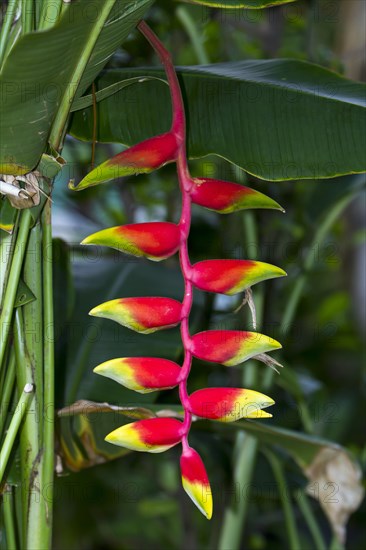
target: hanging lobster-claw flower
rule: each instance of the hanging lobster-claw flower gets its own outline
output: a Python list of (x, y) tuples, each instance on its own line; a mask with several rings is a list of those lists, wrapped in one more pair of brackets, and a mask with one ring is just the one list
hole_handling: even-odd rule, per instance
[(207, 260), (196, 263), (192, 267), (192, 271), (191, 280), (196, 287), (202, 290), (212, 292), (233, 295), (243, 291), (249, 288), (255, 284), (269, 279), (286, 276), (286, 272), (282, 269), (273, 265), (259, 261), (227, 259), (221, 260)]
[(143, 173), (148, 173), (159, 168), (168, 163), (176, 160), (180, 144), (176, 136), (172, 131), (147, 139), (125, 150), (109, 159), (88, 173), (75, 187), (72, 183), (68, 186), (73, 190), (78, 191), (93, 186), (121, 177), (135, 175)]
[(81, 243), (83, 245), (104, 245), (134, 256), (147, 258), (154, 261), (161, 261), (173, 255), (178, 250), (180, 242), (180, 232), (179, 227), (175, 224), (167, 222), (146, 222), (126, 225), (109, 228), (95, 233), (85, 238)]
[(257, 412), (274, 404), (274, 400), (267, 396), (257, 391), (247, 389), (218, 387), (219, 388), (207, 388), (198, 390), (189, 396), (189, 403), (191, 412), (198, 417), (225, 422), (232, 422), (244, 418), (251, 418), (270, 417), (271, 415), (267, 413), (263, 415)]
[(182, 304), (176, 300), (163, 297), (139, 297), (135, 298), (124, 298), (111, 300), (93, 308), (89, 313), (89, 315), (113, 320), (130, 329), (145, 334), (153, 333), (158, 330), (170, 328), (175, 326), (181, 321), (181, 314)]
[(261, 208), (262, 209), (275, 209), (284, 212), (284, 210), (277, 202), (258, 191), (235, 183), (207, 178), (193, 178), (194, 185), (190, 192), (192, 202), (199, 205), (222, 214), (225, 214), (245, 209)]
[(131, 450), (144, 452), (157, 453), (163, 452), (176, 445), (181, 441), (183, 423), (173, 418), (149, 418), (124, 425), (108, 434), (105, 439), (108, 442)]
[(213, 508), (213, 501), (211, 488), (204, 464), (199, 454), (193, 449), (193, 448), (189, 447), (181, 454), (180, 464), (182, 479), (182, 484), (185, 491), (194, 503), (207, 519), (211, 519)]
[(259, 333), (253, 332), (230, 330), (210, 330), (198, 333), (192, 336), (192, 341), (190, 350), (193, 355), (201, 360), (218, 363), (228, 366), (235, 366), (257, 355), (282, 348), (281, 344), (272, 338)]
[(166, 359), (151, 357), (129, 357), (125, 358), (118, 358), (107, 361), (94, 368), (94, 372), (111, 379), (130, 389), (140, 393), (149, 393), (158, 390), (170, 389), (178, 385), (180, 380), (181, 370), (180, 366), (176, 363)]

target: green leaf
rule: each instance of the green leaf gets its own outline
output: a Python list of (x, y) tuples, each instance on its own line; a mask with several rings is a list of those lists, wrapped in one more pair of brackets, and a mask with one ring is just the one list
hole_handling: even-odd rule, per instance
[(34, 294), (26, 284), (21, 280), (19, 280), (18, 288), (14, 304), (14, 307), (18, 307), (23, 306), (35, 300), (36, 298)]
[[(80, 0), (71, 4), (57, 24), (47, 31), (28, 33), (19, 39), (6, 60), (0, 78), (0, 88), (2, 92), (2, 100), (0, 110), (0, 140), (2, 145), (0, 157), (0, 172), (11, 174), (23, 174), (33, 169), (38, 162), (44, 150), (53, 120), (68, 86), (73, 82), (73, 77), (88, 38), (94, 29), (98, 12), (91, 10), (89, 0)], [(91, 57), (79, 83), (75, 83), (77, 96), (82, 95), (118, 47), (123, 42), (151, 4), (153, 0), (122, 0), (116, 1), (105, 26), (100, 34)], [(98, 5), (98, 10), (102, 9), (107, 0), (101, 0)]]
[[(116, 93), (120, 90), (126, 87), (131, 85), (145, 82), (151, 80), (158, 80), (167, 83), (162, 79), (149, 76), (142, 76), (128, 79), (117, 82), (99, 91), (95, 95), (96, 103), (111, 96)], [(93, 94), (88, 94), (90, 95), (80, 97), (74, 100), (71, 108), (71, 112), (86, 108), (93, 104)]]
[[(188, 151), (191, 158), (215, 154), (224, 158), (257, 177), (273, 181), (280, 180), (329, 177), (366, 171), (365, 155), (366, 137), (364, 130), (366, 119), (365, 84), (351, 81), (321, 67), (300, 61), (286, 60), (248, 61), (180, 68), (178, 72), (183, 88), (188, 118)], [(110, 98), (101, 101), (98, 105), (98, 125), (97, 140), (131, 145), (149, 137), (168, 130), (171, 120), (169, 92), (160, 82), (147, 82), (145, 86), (125, 88)], [(92, 112), (90, 108), (74, 114), (71, 132), (76, 138), (92, 141)], [(99, 79), (97, 88), (101, 89), (114, 83), (137, 75), (137, 70), (125, 69), (108, 71)], [(151, 69), (143, 69), (145, 75), (162, 77), (164, 73)]]
[(296, 1), (297, 0), (185, 0), (189, 3), (204, 5), (211, 7), (222, 8), (228, 8), (230, 9), (237, 8), (259, 9), (262, 8), (271, 7)]

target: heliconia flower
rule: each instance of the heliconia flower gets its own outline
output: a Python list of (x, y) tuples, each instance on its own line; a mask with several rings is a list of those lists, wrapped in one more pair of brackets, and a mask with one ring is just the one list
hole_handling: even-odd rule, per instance
[(179, 227), (175, 224), (167, 222), (147, 222), (120, 226), (109, 228), (95, 233), (85, 238), (81, 243), (84, 245), (105, 245), (125, 253), (140, 257), (145, 257), (151, 260), (158, 261), (162, 260), (172, 255), (178, 250), (180, 242), (180, 232)]
[(208, 388), (196, 391), (189, 397), (189, 401), (191, 412), (198, 417), (227, 422), (232, 422), (244, 418), (256, 418), (256, 413), (260, 410), (274, 404), (274, 400), (263, 394), (253, 390), (237, 388), (227, 388), (219, 387), (217, 388)]
[(180, 382), (181, 369), (179, 365), (172, 361), (164, 359), (151, 357), (131, 357), (129, 358), (119, 358), (110, 360), (103, 363), (94, 368), (94, 372), (113, 380), (132, 390), (142, 393), (148, 393), (156, 390), (169, 389), (174, 387)]
[(259, 354), (282, 348), (281, 344), (272, 338), (259, 333), (233, 330), (210, 330), (195, 334), (192, 337), (190, 350), (194, 356), (202, 360), (220, 363), (227, 366), (235, 366)]
[(106, 436), (105, 440), (110, 443), (127, 448), (131, 450), (155, 453), (163, 452), (174, 446), (180, 442), (183, 434), (182, 431), (183, 423), (173, 418), (150, 418), (127, 424), (113, 431)]
[(223, 214), (229, 213), (244, 209), (251, 209), (256, 208), (284, 210), (277, 202), (260, 192), (238, 184), (230, 182), (207, 178), (193, 178), (195, 184), (190, 191), (192, 202), (199, 205)]
[(242, 291), (261, 281), (286, 275), (285, 271), (278, 267), (267, 263), (257, 261), (224, 259), (225, 260), (207, 260), (199, 262), (193, 265), (191, 279), (194, 285), (201, 290), (232, 295)]
[(190, 447), (181, 454), (180, 464), (182, 477), (182, 484), (184, 489), (188, 495), (201, 512), (205, 515), (208, 520), (212, 518), (213, 504), (212, 493), (209, 481), (204, 464), (199, 454), (193, 449)]
[(140, 333), (147, 334), (154, 332), (157, 330), (169, 328), (178, 324), (181, 319), (181, 312), (182, 304), (176, 300), (163, 297), (138, 297), (136, 298), (127, 298), (115, 299), (104, 303), (92, 309), (88, 314), (93, 316), (107, 318), (117, 322), (126, 327)]
[(148, 173), (176, 159), (180, 143), (172, 132), (168, 132), (145, 140), (125, 150), (109, 159), (97, 167), (89, 173), (75, 186), (71, 185), (70, 188), (77, 191), (121, 177), (144, 173)]

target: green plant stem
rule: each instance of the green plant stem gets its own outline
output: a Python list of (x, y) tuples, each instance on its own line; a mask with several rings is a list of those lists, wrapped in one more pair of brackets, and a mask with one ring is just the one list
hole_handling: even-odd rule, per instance
[(29, 209), (22, 211), (18, 234), (12, 260), (7, 286), (5, 292), (0, 323), (1, 336), (0, 343), (0, 369), (1, 369), (7, 347), (7, 342), (9, 334), (13, 312), (14, 304), (24, 257), (31, 223), (31, 215)]
[(322, 534), (320, 530), (307, 496), (303, 490), (299, 489), (295, 494), (297, 504), (303, 515), (313, 539), (314, 545), (315, 550), (326, 550), (326, 545), (323, 539)]
[(59, 107), (49, 138), (49, 142), (55, 150), (59, 149), (62, 139), (64, 129), (66, 125), (72, 103), (82, 76), (93, 50), (100, 33), (115, 3), (115, 0), (108, 0), (101, 6), (99, 15), (95, 20), (94, 29), (90, 34), (83, 51), (79, 59), (77, 66), (71, 79), (67, 86)]
[(9, 1), (3, 21), (0, 36), (0, 68), (3, 63), (5, 56), (6, 47), (9, 34), (12, 24), (14, 20), (19, 0), (9, 0)]
[(283, 510), (285, 519), (285, 524), (287, 532), (290, 550), (300, 550), (301, 546), (297, 531), (295, 518), (293, 508), (283, 469), (281, 462), (274, 453), (266, 449), (264, 453), (272, 469), (273, 474), (276, 481)]
[(33, 30), (34, 26), (34, 7), (33, 0), (22, 0), (21, 9), (22, 31), (23, 34), (29, 33)]
[(32, 384), (26, 384), (24, 387), (17, 405), (12, 417), (7, 433), (0, 451), (0, 484), (2, 483), (4, 475), (14, 442), (21, 423), (28, 409), (29, 403), (33, 396), (33, 388)]
[(4, 523), (6, 539), (6, 544), (7, 550), (17, 550), (18, 545), (17, 544), (16, 530), (14, 518), (14, 511), (13, 494), (12, 489), (9, 485), (3, 497), (3, 507)]
[(15, 380), (15, 353), (11, 353), (9, 362), (7, 367), (4, 385), (1, 392), (0, 413), (0, 442), (1, 440), (5, 424), (10, 403), (11, 396), (13, 391)]
[[(289, 331), (293, 321), (302, 295), (306, 284), (308, 274), (314, 265), (317, 256), (314, 251), (320, 249), (327, 234), (335, 222), (345, 209), (355, 197), (355, 193), (350, 193), (338, 201), (328, 213), (318, 228), (310, 246), (303, 265), (304, 272), (301, 276), (297, 278), (295, 285), (287, 302), (282, 319), (280, 330), (280, 334), (284, 335)], [(275, 373), (270, 369), (266, 374), (264, 380), (264, 389), (267, 390), (271, 387)]]
[(198, 63), (204, 65), (209, 63), (209, 59), (207, 55), (204, 47), (201, 33), (198, 32), (195, 22), (186, 7), (180, 6), (176, 11), (177, 18), (179, 19), (190, 39), (193, 47), (195, 51), (197, 57)]
[[(240, 432), (236, 440), (234, 456), (234, 468), (233, 475), (234, 483), (233, 496), (230, 505), (226, 508), (218, 545), (218, 550), (233, 550), (239, 548), (245, 519), (249, 504), (249, 498), (245, 488), (250, 486), (254, 468), (258, 443), (256, 438), (249, 435), (244, 432)], [(235, 454), (237, 456), (235, 461)]]
[(42, 537), (46, 548), (52, 548), (53, 487), (54, 485), (54, 316), (53, 305), (52, 242), (51, 207), (51, 201), (47, 199), (42, 215), (43, 239), (43, 298), (44, 348), (44, 433), (43, 445), (44, 449), (43, 460), (43, 470), (42, 474), (43, 482), (43, 497), (46, 501), (47, 505), (47, 518), (41, 527), (43, 531)]
[[(218, 550), (235, 550), (239, 548), (245, 523), (249, 502), (248, 503), (249, 495), (245, 488), (250, 486), (250, 482), (253, 474), (257, 454), (258, 444), (258, 439), (244, 432), (240, 432), (237, 436), (235, 443), (235, 449), (233, 459), (234, 468), (233, 475), (233, 493), (235, 496), (225, 511), (223, 525), (220, 536)], [(257, 234), (255, 222), (255, 215), (251, 212), (245, 212), (242, 217), (245, 242), (253, 245), (251, 259), (255, 259), (255, 251), (257, 248)], [(242, 378), (244, 387), (255, 387), (257, 380), (257, 365), (252, 361), (248, 361), (244, 367)], [(258, 289), (254, 297), (257, 311), (257, 318), (258, 326), (261, 326), (263, 315), (263, 301), (264, 295), (262, 289)], [(239, 500), (237, 493), (237, 487), (239, 487)]]
[(54, 26), (57, 22), (60, 16), (62, 4), (62, 0), (43, 0), (43, 2), (39, 20), (39, 24), (38, 26), (39, 30), (46, 30)]

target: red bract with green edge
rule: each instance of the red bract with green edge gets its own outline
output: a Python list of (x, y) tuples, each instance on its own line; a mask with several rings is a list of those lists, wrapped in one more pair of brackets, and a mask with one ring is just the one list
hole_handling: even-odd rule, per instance
[(191, 279), (194, 285), (201, 290), (229, 295), (233, 295), (243, 291), (249, 288), (255, 284), (269, 279), (286, 276), (285, 271), (278, 267), (263, 262), (247, 260), (228, 260), (208, 260), (197, 263), (193, 265)]
[(199, 454), (193, 448), (189, 447), (182, 454), (180, 460), (180, 464), (183, 488), (201, 512), (209, 519), (211, 519), (213, 510), (213, 499), (210, 484), (204, 464)]
[(257, 355), (261, 354), (281, 348), (281, 344), (272, 338), (268, 336), (258, 333), (245, 331), (227, 330), (213, 330), (201, 332), (192, 336), (191, 345), (191, 353), (196, 357), (202, 360), (218, 363), (228, 366), (235, 366)]
[(180, 242), (180, 232), (179, 227), (175, 224), (167, 222), (145, 222), (147, 223), (132, 224), (114, 227), (102, 230), (87, 237), (80, 243), (84, 245), (101, 245), (111, 247), (124, 253), (139, 257), (143, 257), (155, 261), (160, 261), (169, 257), (177, 252)]
[(95, 367), (94, 372), (113, 380), (132, 390), (142, 393), (147, 393), (158, 390), (173, 388), (179, 384), (181, 373), (181, 369), (178, 364), (170, 360), (152, 357), (129, 357), (113, 359), (105, 362)]
[(151, 418), (130, 423), (119, 428), (108, 434), (105, 440), (116, 445), (125, 447), (131, 450), (155, 453), (163, 452), (178, 444), (181, 441), (183, 433), (183, 423), (173, 418)]
[(210, 330), (191, 335), (189, 321), (193, 300), (194, 286), (202, 290), (232, 295), (244, 290), (250, 309), (254, 310), (250, 287), (263, 280), (286, 275), (282, 269), (266, 263), (246, 260), (205, 260), (192, 265), (188, 254), (188, 240), (191, 224), (191, 204), (195, 203), (221, 213), (227, 213), (246, 208), (268, 208), (283, 210), (276, 202), (261, 193), (234, 183), (204, 178), (192, 178), (189, 171), (186, 150), (185, 111), (178, 80), (169, 53), (146, 24), (142, 22), (137, 26), (156, 51), (165, 70), (170, 89), (173, 111), (171, 131), (138, 144), (103, 164), (85, 177), (75, 189), (81, 189), (118, 176), (150, 171), (175, 160), (182, 199), (181, 217), (177, 225), (167, 222), (153, 222), (115, 227), (98, 232), (84, 239), (83, 244), (100, 244), (155, 261), (167, 258), (178, 250), (181, 270), (184, 281), (184, 294), (182, 302), (165, 297), (143, 297), (114, 299), (91, 309), (90, 315), (108, 318), (138, 332), (145, 334), (179, 325), (183, 350), (182, 367), (169, 360), (149, 357), (119, 358), (106, 361), (94, 369), (95, 373), (108, 377), (132, 390), (143, 393), (179, 386), (179, 397), (184, 412), (183, 421), (172, 418), (153, 418), (124, 425), (107, 435), (106, 441), (132, 450), (160, 453), (182, 443), (181, 470), (183, 487), (196, 506), (209, 520), (212, 516), (213, 502), (209, 480), (201, 457), (188, 443), (193, 416), (224, 422), (229, 422), (244, 418), (270, 418), (271, 414), (262, 409), (275, 403), (271, 398), (252, 389), (234, 388), (205, 388), (188, 395), (187, 385), (193, 357), (234, 367), (252, 357), (256, 357), (273, 368), (280, 365), (265, 353), (282, 347), (276, 340), (258, 333), (234, 330)]
[(176, 300), (162, 297), (138, 297), (136, 298), (124, 298), (112, 300), (104, 303), (92, 309), (89, 313), (90, 316), (103, 317), (115, 321), (130, 329), (144, 334), (148, 334), (159, 330), (176, 326), (181, 321), (181, 314), (182, 304)]
[(104, 162), (93, 170), (82, 180), (75, 187), (71, 184), (70, 188), (77, 191), (109, 181), (117, 178), (150, 172), (176, 159), (179, 143), (176, 136), (172, 132), (168, 132), (164, 134), (150, 138), (129, 148)]
[(226, 422), (232, 422), (244, 418), (253, 418), (258, 411), (274, 404), (273, 399), (257, 391), (239, 388), (227, 388), (219, 387), (217, 388), (209, 388), (198, 390), (189, 397), (189, 405), (192, 413), (199, 417)]
[(235, 183), (213, 179), (205, 178), (194, 178), (190, 194), (192, 202), (199, 205), (222, 214), (226, 214), (245, 209), (261, 208), (262, 209), (275, 209), (284, 212), (284, 209), (275, 201), (262, 193), (252, 189)]

